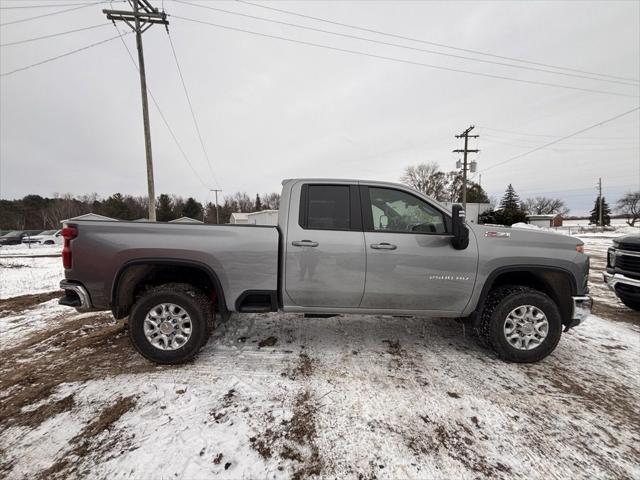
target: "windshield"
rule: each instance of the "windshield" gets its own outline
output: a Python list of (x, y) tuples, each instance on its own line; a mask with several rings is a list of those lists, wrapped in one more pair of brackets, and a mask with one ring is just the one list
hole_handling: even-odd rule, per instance
[(16, 236), (20, 234), (22, 232), (18, 231), (12, 231), (3, 235), (3, 237), (7, 237)]
[(55, 234), (57, 230), (48, 230), (40, 233), (39, 235), (51, 235)]

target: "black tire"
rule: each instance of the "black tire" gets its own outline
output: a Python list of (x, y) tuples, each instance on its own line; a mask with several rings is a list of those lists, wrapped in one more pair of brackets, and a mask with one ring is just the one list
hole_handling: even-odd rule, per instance
[(626, 306), (631, 309), (636, 311), (640, 311), (640, 301), (635, 301), (630, 299), (624, 298), (620, 298), (621, 302)]
[[(483, 345), (490, 348), (503, 360), (518, 363), (533, 363), (541, 360), (550, 354), (556, 347), (560, 339), (562, 331), (562, 321), (558, 307), (550, 297), (539, 291), (527, 287), (517, 286), (501, 286), (490, 292), (486, 300), (481, 313), (477, 329), (478, 336)], [(540, 345), (530, 350), (520, 350), (509, 343), (504, 332), (504, 326), (508, 316), (514, 309), (524, 305), (530, 305), (538, 308), (546, 315), (549, 327), (547, 335)]]
[(44, 242), (44, 245), (53, 245), (54, 243), (54, 241), (50, 240), (48, 240)]
[[(160, 364), (179, 364), (191, 360), (208, 340), (212, 329), (212, 304), (204, 293), (189, 284), (172, 283), (154, 287), (138, 298), (131, 311), (128, 323), (128, 329), (130, 340), (137, 351), (147, 359)], [(163, 350), (154, 346), (147, 338), (144, 332), (144, 325), (145, 319), (150, 310), (162, 303), (173, 303), (186, 311), (191, 320), (191, 333), (186, 343), (175, 350)]]

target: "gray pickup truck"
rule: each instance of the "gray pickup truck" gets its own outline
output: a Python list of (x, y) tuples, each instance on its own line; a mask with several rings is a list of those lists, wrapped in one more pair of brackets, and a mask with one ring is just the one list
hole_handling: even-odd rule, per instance
[(562, 331), (578, 325), (590, 312), (591, 304), (587, 285), (589, 262), (578, 239), (551, 233), (465, 223), (464, 212), (458, 204), (449, 212), (435, 201), (403, 185), (370, 181), (319, 179), (284, 180), (277, 226), (179, 224), (96, 221), (69, 222), (63, 227), (65, 280), (60, 283), (65, 295), (59, 302), (82, 311), (110, 310), (117, 319), (128, 317), (128, 331), (134, 347), (147, 358), (158, 363), (181, 363), (194, 357), (214, 327), (215, 313), (224, 318), (231, 313), (294, 312), (317, 316), (348, 314), (402, 315), (460, 318), (503, 360), (532, 363), (545, 357), (557, 347)]
[(626, 306), (636, 311), (640, 311), (640, 235), (629, 235), (614, 240), (612, 247), (608, 249), (606, 270), (603, 274), (606, 283)]

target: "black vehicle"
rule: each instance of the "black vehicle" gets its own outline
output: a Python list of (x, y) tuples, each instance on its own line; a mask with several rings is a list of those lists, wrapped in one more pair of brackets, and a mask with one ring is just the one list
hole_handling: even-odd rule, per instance
[(0, 246), (5, 245), (14, 245), (21, 244), (24, 237), (28, 235), (26, 231), (12, 231), (7, 233), (0, 237)]
[(633, 310), (640, 311), (640, 235), (630, 235), (613, 240), (613, 247), (608, 250), (606, 271), (604, 274), (604, 279), (607, 284), (624, 304)]

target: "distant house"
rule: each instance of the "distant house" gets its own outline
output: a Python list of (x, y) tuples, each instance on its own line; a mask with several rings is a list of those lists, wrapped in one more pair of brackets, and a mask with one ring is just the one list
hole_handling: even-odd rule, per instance
[[(479, 216), (484, 212), (491, 209), (491, 205), (488, 203), (467, 203), (465, 213), (465, 218), (467, 222), (477, 224)], [(449, 202), (440, 202), (445, 206), (448, 211), (451, 211), (453, 203)]]
[(97, 214), (93, 213), (89, 213), (68, 219), (60, 221), (63, 223), (71, 221), (119, 221), (116, 219)]
[(231, 214), (230, 220), (229, 224), (248, 224), (248, 213), (237, 213), (235, 212)]
[(183, 216), (183, 217), (169, 221), (168, 223), (186, 223), (199, 224), (203, 224), (203, 222), (192, 218)]
[(262, 210), (257, 212), (245, 213), (232, 213), (229, 224), (240, 224), (263, 225), (270, 225), (274, 226), (278, 224), (278, 210)]
[(561, 227), (563, 224), (563, 220), (562, 215), (558, 214), (544, 214), (540, 215), (527, 215), (526, 219), (529, 224), (537, 226), (546, 228), (550, 228)]
[(270, 225), (274, 226), (278, 224), (278, 210), (264, 210), (260, 211), (254, 212), (247, 214), (247, 224), (264, 225)]

